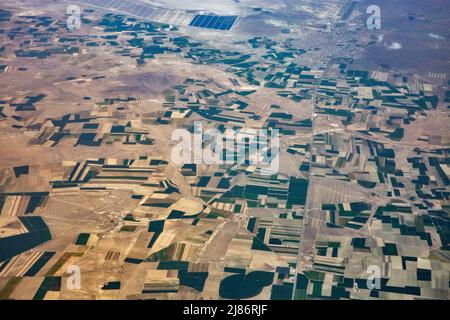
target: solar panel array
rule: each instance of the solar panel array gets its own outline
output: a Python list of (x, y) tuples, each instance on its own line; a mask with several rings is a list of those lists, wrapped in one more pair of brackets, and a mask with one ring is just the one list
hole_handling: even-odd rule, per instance
[(190, 24), (190, 26), (204, 28), (219, 30), (231, 30), (238, 18), (238, 16), (226, 16), (204, 15), (197, 15)]
[(239, 16), (198, 15), (182, 11), (169, 10), (157, 8), (148, 4), (139, 2), (134, 0), (70, 0), (72, 4), (73, 2), (118, 12), (122, 12), (131, 15), (147, 20), (173, 25), (184, 26), (188, 26), (218, 30), (231, 30)]

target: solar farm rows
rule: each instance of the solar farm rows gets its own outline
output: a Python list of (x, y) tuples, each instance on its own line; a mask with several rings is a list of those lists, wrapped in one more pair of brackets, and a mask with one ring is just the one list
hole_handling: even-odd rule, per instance
[(151, 5), (134, 1), (124, 0), (76, 0), (76, 2), (82, 5), (86, 5), (104, 9), (111, 11), (123, 13), (147, 20), (173, 25), (197, 27), (224, 31), (231, 30), (238, 18), (237, 16), (196, 15), (192, 13), (187, 13), (183, 11), (178, 11), (162, 9), (151, 6)]
[(238, 18), (238, 16), (223, 16), (201, 15), (197, 15), (190, 24), (190, 26), (204, 28), (220, 30), (231, 30)]

